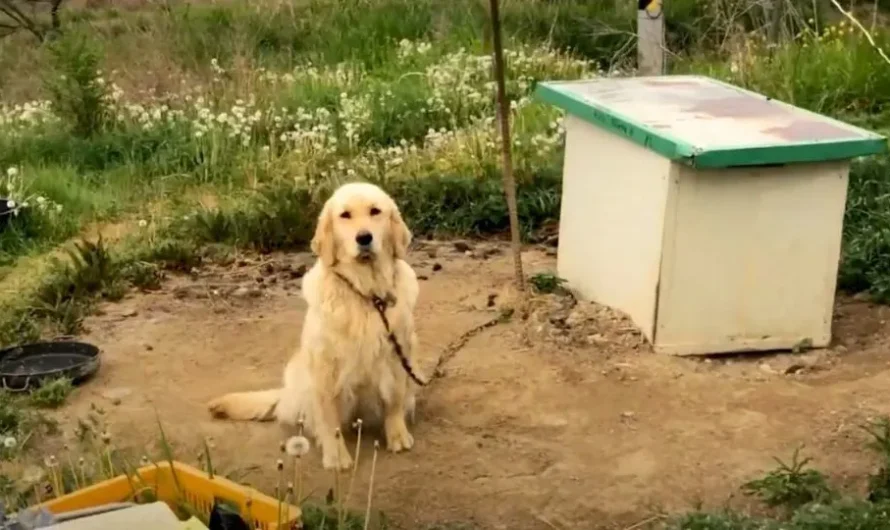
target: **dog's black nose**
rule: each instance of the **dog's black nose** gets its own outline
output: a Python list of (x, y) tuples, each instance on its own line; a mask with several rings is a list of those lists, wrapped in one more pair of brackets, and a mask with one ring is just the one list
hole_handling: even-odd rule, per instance
[(366, 231), (361, 231), (363, 232), (359, 232), (355, 239), (357, 243), (361, 246), (367, 246), (371, 244), (373, 237), (371, 233)]

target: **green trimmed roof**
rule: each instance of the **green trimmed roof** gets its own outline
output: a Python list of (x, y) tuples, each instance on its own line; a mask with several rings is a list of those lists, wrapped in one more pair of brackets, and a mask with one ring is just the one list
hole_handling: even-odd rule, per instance
[(586, 121), (622, 136), (661, 155), (696, 167), (711, 168), (814, 162), (853, 158), (887, 152), (888, 140), (880, 135), (704, 76), (660, 76), (656, 77), (610, 78), (564, 82), (541, 82), (536, 89), (536, 97)]

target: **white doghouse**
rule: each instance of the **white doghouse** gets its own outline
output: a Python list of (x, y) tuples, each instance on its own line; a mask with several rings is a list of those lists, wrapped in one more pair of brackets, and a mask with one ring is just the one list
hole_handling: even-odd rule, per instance
[(566, 142), (557, 271), (580, 296), (627, 313), (658, 352), (684, 354), (790, 349), (796, 346), (824, 347), (829, 344), (850, 159), (886, 151), (886, 138), (703, 76), (665, 76), (540, 83), (536, 97), (565, 110)]

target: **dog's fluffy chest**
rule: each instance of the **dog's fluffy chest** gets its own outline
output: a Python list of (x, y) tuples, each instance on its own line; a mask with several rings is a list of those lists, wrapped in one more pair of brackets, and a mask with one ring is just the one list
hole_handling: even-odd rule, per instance
[(308, 334), (306, 342), (325, 345), (316, 355), (321, 355), (334, 369), (340, 387), (357, 387), (375, 381), (379, 383), (382, 375), (403, 369), (389, 337), (391, 331), (403, 347), (407, 347), (413, 328), (411, 297), (406, 296), (402, 285), (397, 281), (376, 293), (380, 298), (389, 299), (389, 304), (385, 309), (386, 323), (370, 297), (362, 295), (358, 290), (330, 272), (314, 268), (304, 279), (304, 296), (309, 306), (304, 333)]

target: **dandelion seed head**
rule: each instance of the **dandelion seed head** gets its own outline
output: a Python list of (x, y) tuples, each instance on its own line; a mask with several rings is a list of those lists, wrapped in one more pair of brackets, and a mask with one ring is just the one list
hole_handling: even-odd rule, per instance
[(288, 455), (295, 457), (300, 457), (308, 454), (311, 446), (308, 439), (303, 436), (293, 436), (286, 441), (286, 451)]

